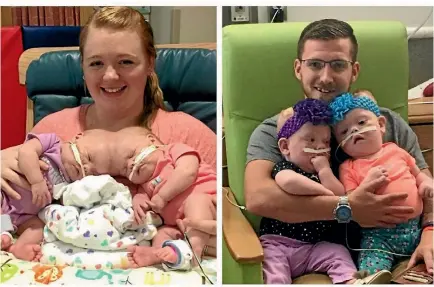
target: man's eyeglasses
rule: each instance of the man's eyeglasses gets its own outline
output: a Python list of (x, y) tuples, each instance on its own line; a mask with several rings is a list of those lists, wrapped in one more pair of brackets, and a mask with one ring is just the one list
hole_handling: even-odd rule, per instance
[(330, 64), (329, 65), (333, 71), (337, 72), (341, 72), (345, 70), (351, 65), (355, 62), (344, 60), (340, 60), (325, 61), (317, 59), (301, 59), (300, 61), (305, 63), (307, 67), (314, 71), (318, 71), (322, 70), (325, 66), (326, 64)]

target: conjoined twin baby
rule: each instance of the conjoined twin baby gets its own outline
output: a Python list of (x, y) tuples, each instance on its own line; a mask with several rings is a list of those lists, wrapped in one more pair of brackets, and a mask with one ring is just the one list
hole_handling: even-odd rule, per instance
[[(141, 259), (139, 266), (148, 266), (161, 263), (168, 269), (189, 269), (193, 260), (192, 251), (200, 258), (210, 235), (191, 228), (186, 229), (192, 249), (184, 240), (178, 239), (180, 233), (177, 227), (177, 221), (187, 218), (193, 220), (215, 220), (215, 206), (210, 198), (216, 194), (216, 173), (212, 168), (201, 160), (197, 151), (187, 145), (179, 143), (165, 145), (153, 134), (148, 129), (140, 127), (130, 127), (117, 132), (112, 132), (101, 130), (90, 130), (76, 136), (72, 142), (61, 143), (55, 134), (29, 134), (25, 142), (19, 150), (18, 165), (31, 186), (31, 191), (22, 189), (17, 186), (12, 187), (20, 194), (21, 199), (15, 200), (2, 191), (2, 220), (5, 215), (10, 215), (13, 231), (19, 236), (14, 244), (10, 233), (3, 232), (1, 238), (1, 249), (10, 252), (20, 259), (31, 261), (37, 261), (42, 257), (40, 245), (43, 239), (44, 223), (36, 216), (40, 210), (52, 202), (53, 190), (57, 189), (86, 176), (108, 174), (112, 176), (128, 178), (136, 187), (123, 180), (130, 189), (135, 220), (137, 224), (143, 223), (147, 211), (152, 210), (161, 216), (164, 224), (153, 238), (151, 247), (136, 246), (132, 249), (141, 248), (149, 255)], [(45, 161), (49, 167), (47, 171), (41, 172), (39, 160)]]

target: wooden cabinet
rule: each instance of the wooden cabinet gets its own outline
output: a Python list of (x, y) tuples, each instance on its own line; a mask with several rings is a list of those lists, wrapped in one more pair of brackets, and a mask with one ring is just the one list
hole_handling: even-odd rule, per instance
[(432, 104), (433, 98), (431, 97), (422, 98), (409, 101), (408, 112), (408, 117), (410, 126), (417, 135), (420, 147), (426, 161), (429, 166), (429, 169), (432, 175), (433, 173), (433, 102)]

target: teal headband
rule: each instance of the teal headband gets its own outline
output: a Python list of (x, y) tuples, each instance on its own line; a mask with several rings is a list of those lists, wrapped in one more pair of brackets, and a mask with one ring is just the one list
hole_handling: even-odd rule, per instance
[(366, 96), (359, 96), (355, 97), (350, 93), (346, 93), (339, 96), (334, 99), (329, 103), (329, 107), (332, 112), (332, 125), (336, 124), (344, 119), (345, 115), (352, 110), (358, 108), (370, 111), (376, 115), (377, 117), (380, 116), (380, 111), (378, 106), (373, 100)]

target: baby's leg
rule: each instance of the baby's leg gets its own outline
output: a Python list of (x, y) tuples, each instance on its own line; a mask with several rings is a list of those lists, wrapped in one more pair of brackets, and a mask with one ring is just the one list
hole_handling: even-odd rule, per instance
[[(163, 262), (171, 262), (171, 253), (174, 253), (173, 250), (167, 250), (168, 247), (161, 248), (164, 242), (168, 240), (173, 240), (181, 238), (181, 232), (174, 227), (168, 226), (163, 226), (158, 229), (157, 233), (152, 241), (152, 246), (131, 246), (127, 249), (129, 253), (128, 257), (130, 264), (130, 266), (135, 268), (149, 266), (162, 263)], [(176, 262), (176, 256), (175, 259)]]
[[(358, 264), (359, 270), (366, 270), (369, 274), (373, 274), (381, 270), (386, 270), (390, 271), (393, 265), (394, 261), (393, 255), (385, 252), (373, 251), (366, 251), (368, 250), (359, 252)], [(361, 249), (377, 249), (389, 251), (388, 244), (379, 237), (371, 235), (369, 236), (363, 236), (361, 243)]]
[(307, 267), (305, 273), (316, 272), (326, 273), (332, 280), (333, 284), (342, 283), (351, 283), (356, 280), (354, 278), (357, 269), (347, 248), (342, 245), (326, 242), (319, 242), (313, 247), (312, 251), (308, 257)]
[[(304, 264), (300, 262), (297, 262), (298, 258), (294, 258), (296, 253), (291, 251), (291, 247), (273, 238), (279, 238), (276, 236), (272, 236), (266, 235), (260, 237), (260, 241), (263, 248), (264, 259), (262, 263), (263, 267), (263, 278), (265, 284), (292, 284), (292, 277), (298, 275), (294, 275), (292, 270), (291, 265), (296, 265), (296, 262), (301, 264), (297, 264), (302, 269)], [(281, 241), (286, 241), (291, 242), (285, 239)]]
[(39, 261), (42, 255), (41, 250), (40, 244), (43, 239), (43, 233), (44, 223), (36, 216), (31, 218), (19, 226), (18, 227), (17, 233), (19, 236), (16, 242), (9, 248), (9, 252), (11, 252), (16, 258), (29, 261)]
[[(196, 192), (198, 193), (192, 193), (187, 199), (184, 206), (184, 214), (185, 218), (192, 220), (215, 220), (216, 212), (216, 208), (209, 194), (202, 193)], [(203, 250), (211, 235), (201, 231), (187, 227), (186, 231), (193, 249), (193, 251), (200, 260), (202, 255)]]

